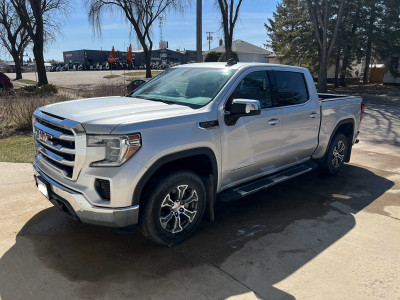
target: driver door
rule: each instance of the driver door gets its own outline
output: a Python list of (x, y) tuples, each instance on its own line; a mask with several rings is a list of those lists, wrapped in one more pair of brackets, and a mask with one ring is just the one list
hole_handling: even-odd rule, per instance
[(259, 100), (261, 105), (262, 110), (260, 115), (252, 116), (247, 116), (239, 118), (235, 125), (228, 126), (224, 120), (224, 115), (221, 115), (219, 122), (221, 130), (222, 154), (222, 183), (221, 188), (225, 189), (241, 183), (276, 171), (284, 163), (280, 161), (280, 153), (282, 141), (281, 110), (273, 107), (270, 84), (270, 75), (265, 68), (264, 70), (250, 71), (244, 74), (224, 105), (224, 114), (229, 114), (230, 103), (235, 99), (246, 99)]

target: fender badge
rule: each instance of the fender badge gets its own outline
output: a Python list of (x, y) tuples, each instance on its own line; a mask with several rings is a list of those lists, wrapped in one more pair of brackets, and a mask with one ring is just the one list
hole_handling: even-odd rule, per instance
[(218, 120), (214, 120), (210, 121), (205, 121), (199, 122), (197, 123), (197, 127), (199, 127), (201, 129), (211, 129), (216, 127), (220, 125), (219, 124)]

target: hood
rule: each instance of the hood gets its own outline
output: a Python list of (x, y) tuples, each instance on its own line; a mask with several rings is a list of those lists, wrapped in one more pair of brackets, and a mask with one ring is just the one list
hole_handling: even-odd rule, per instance
[(184, 105), (170, 104), (154, 101), (136, 98), (126, 97), (104, 97), (100, 98), (94, 98), (61, 102), (45, 106), (41, 108), (42, 111), (81, 123), (88, 133), (109, 133), (117, 126), (122, 123), (137, 123), (155, 119), (159, 119), (188, 114), (195, 112), (194, 109)]

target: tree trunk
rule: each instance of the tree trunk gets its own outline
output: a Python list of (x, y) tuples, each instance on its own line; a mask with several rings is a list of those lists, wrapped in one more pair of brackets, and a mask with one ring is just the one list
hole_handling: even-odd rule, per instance
[(372, 45), (373, 33), (375, 18), (375, 4), (373, 4), (371, 8), (371, 13), (369, 23), (368, 36), (366, 50), (366, 55), (364, 72), (363, 77), (363, 83), (366, 84), (369, 82), (369, 72), (370, 67), (372, 51)]
[(15, 65), (16, 76), (16, 80), (22, 79), (22, 74), (21, 63), (19, 55), (16, 52), (15, 55), (12, 55)]
[(335, 65), (335, 71), (334, 86), (335, 88), (339, 87), (339, 75), (340, 63), (341, 51), (340, 44), (339, 42), (338, 49), (336, 54)]
[(346, 87), (346, 75), (348, 64), (349, 58), (345, 56), (343, 59), (343, 61), (340, 74), (341, 72), (339, 83), (340, 86), (345, 87)]
[(152, 78), (151, 69), (151, 51), (147, 50), (144, 49), (145, 58), (146, 66), (146, 78)]
[(34, 41), (33, 51), (35, 59), (38, 76), (38, 86), (42, 86), (48, 84), (47, 76), (45, 67), (44, 63), (43, 48), (43, 43), (38, 42)]
[(323, 93), (327, 92), (327, 82), (328, 62), (328, 56), (327, 39), (326, 37), (327, 33), (323, 32), (322, 48), (319, 52), (319, 63), (318, 84), (318, 92)]
[(232, 43), (230, 39), (228, 38), (230, 37), (228, 37), (225, 42), (225, 50), (226, 52), (225, 57), (226, 61), (227, 61), (233, 57), (232, 52)]
[(372, 38), (373, 37), (369, 36), (367, 41), (366, 54), (365, 64), (363, 78), (363, 83), (366, 84), (369, 82), (369, 68), (371, 61), (372, 43)]

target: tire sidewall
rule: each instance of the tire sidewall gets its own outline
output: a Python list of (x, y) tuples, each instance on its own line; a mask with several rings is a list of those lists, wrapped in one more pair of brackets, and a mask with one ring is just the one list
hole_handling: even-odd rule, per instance
[[(144, 207), (144, 213), (142, 215), (139, 226), (148, 238), (159, 244), (168, 245), (172, 245), (180, 242), (190, 237), (198, 227), (203, 217), (206, 206), (206, 193), (204, 184), (199, 176), (192, 172), (188, 171), (177, 171), (158, 181), (151, 192), (148, 195), (145, 200)], [(164, 199), (173, 189), (180, 185), (187, 185), (196, 190), (198, 197), (198, 203), (197, 212), (194, 220), (181, 232), (173, 234), (163, 229), (159, 220), (161, 205)]]
[(324, 162), (324, 169), (325, 173), (333, 175), (337, 173), (342, 167), (344, 163), (344, 158), (343, 160), (339, 165), (338, 167), (334, 167), (332, 164), (333, 154), (333, 150), (341, 140), (343, 142), (345, 146), (345, 150), (343, 154), (345, 159), (348, 151), (348, 144), (347, 139), (345, 135), (341, 133), (340, 133), (336, 135), (335, 136), (330, 145)]

